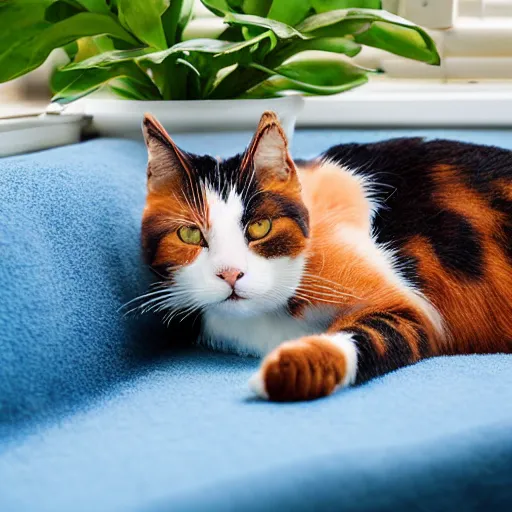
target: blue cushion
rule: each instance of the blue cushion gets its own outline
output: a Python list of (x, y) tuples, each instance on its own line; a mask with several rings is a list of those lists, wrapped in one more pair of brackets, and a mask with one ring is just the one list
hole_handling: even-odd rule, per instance
[[(165, 331), (153, 318), (124, 318), (118, 307), (146, 288), (151, 278), (139, 260), (139, 226), (145, 191), (145, 148), (139, 142), (102, 139), (50, 151), (0, 160), (0, 510), (85, 510), (234, 510), (309, 509), (313, 500), (319, 508), (362, 510), (390, 510), (420, 508), (427, 510), (510, 508), (512, 500), (512, 356), (499, 355), (435, 358), (318, 402), (277, 405), (250, 399), (245, 383), (258, 361), (195, 349), (164, 351), (182, 338), (182, 333)], [(379, 140), (394, 135), (440, 136), (512, 147), (511, 131), (368, 131), (320, 130), (298, 132), (294, 141), (294, 155), (307, 158), (338, 142)], [(250, 134), (180, 135), (175, 140), (187, 150), (227, 155), (244, 148)]]

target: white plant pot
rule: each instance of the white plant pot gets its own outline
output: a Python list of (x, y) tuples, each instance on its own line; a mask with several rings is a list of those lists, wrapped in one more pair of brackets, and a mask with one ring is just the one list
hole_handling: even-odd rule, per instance
[(141, 123), (144, 113), (152, 113), (170, 133), (255, 130), (261, 115), (266, 110), (271, 110), (276, 112), (288, 137), (291, 141), (297, 116), (305, 103), (301, 96), (295, 95), (273, 99), (220, 100), (164, 101), (135, 101), (128, 100), (84, 98), (66, 107), (66, 112), (81, 113), (92, 117), (91, 129), (101, 136), (142, 139)]

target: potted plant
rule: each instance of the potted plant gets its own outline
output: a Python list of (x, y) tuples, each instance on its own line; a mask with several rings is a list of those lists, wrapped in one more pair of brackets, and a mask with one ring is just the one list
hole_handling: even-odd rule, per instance
[[(68, 61), (51, 76), (52, 102), (65, 105), (105, 87), (119, 99), (88, 100), (77, 109), (93, 115), (100, 132), (109, 135), (138, 135), (141, 113), (153, 110), (168, 129), (176, 131), (219, 128), (251, 128), (262, 111), (269, 108), (277, 111), (290, 134), (302, 100), (299, 95), (322, 95), (339, 93), (368, 82), (368, 74), (377, 72), (357, 65), (350, 61), (364, 45), (379, 48), (398, 55), (435, 65), (439, 64), (439, 57), (432, 39), (422, 28), (381, 9), (381, 0), (200, 0), (208, 9), (223, 20), (226, 28), (217, 38), (184, 39), (184, 32), (192, 17), (194, 0), (9, 0), (0, 6), (0, 82), (11, 80), (39, 67), (55, 48), (65, 49)], [(321, 59), (311, 50), (343, 56), (336, 59)]]

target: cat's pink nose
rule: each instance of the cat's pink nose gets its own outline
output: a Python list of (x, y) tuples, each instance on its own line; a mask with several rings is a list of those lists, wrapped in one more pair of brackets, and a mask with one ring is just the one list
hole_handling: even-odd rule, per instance
[(244, 273), (237, 269), (232, 268), (228, 268), (218, 273), (217, 276), (221, 279), (225, 281), (233, 288), (235, 287), (236, 281), (243, 277)]

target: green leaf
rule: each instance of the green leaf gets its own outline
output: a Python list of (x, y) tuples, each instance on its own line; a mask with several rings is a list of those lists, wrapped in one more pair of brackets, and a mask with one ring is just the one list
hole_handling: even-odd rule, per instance
[(0, 3), (0, 56), (21, 39), (33, 34), (36, 34), (51, 24), (45, 20), (45, 11), (55, 0), (13, 0), (8, 2)]
[(100, 34), (107, 34), (113, 37), (121, 39), (133, 44), (137, 44), (136, 40), (117, 23), (115, 19), (110, 16), (92, 13), (80, 13), (57, 23), (51, 24), (44, 22), (36, 23), (20, 37), (18, 33), (11, 33), (10, 45), (6, 45), (3, 37), (0, 53), (0, 82), (4, 82), (22, 75), (36, 68), (44, 62), (52, 50), (66, 45), (82, 37)]
[(231, 13), (226, 15), (224, 22), (231, 25), (238, 25), (250, 27), (257, 27), (272, 30), (277, 37), (281, 39), (292, 39), (296, 38), (301, 39), (305, 39), (307, 38), (294, 28), (286, 24), (273, 20), (257, 16), (236, 14)]
[(183, 32), (190, 20), (193, 12), (194, 0), (172, 0), (170, 7), (166, 10), (162, 16), (162, 23), (168, 47), (170, 47), (174, 44), (179, 42), (182, 40)]
[(207, 57), (207, 65), (214, 69), (218, 69), (235, 64), (250, 63), (253, 52), (257, 50), (259, 45), (262, 41), (269, 40), (271, 45), (273, 41), (273, 36), (272, 32), (268, 31), (250, 40), (236, 43), (229, 42), (212, 39), (196, 39), (180, 43), (167, 50), (159, 52), (149, 53), (139, 57), (137, 60), (141, 62), (151, 62), (157, 64), (161, 63), (168, 58), (172, 56), (182, 57), (188, 60), (191, 55), (202, 55)]
[(109, 14), (110, 10), (106, 0), (76, 0), (76, 2), (82, 5), (86, 9), (90, 12), (100, 13), (105, 14)]
[(305, 19), (311, 10), (311, 0), (296, 0), (291, 8), (289, 0), (274, 0), (268, 14), (269, 18), (289, 25), (294, 26)]
[(304, 33), (308, 33), (315, 36), (320, 30), (326, 30), (335, 31), (340, 24), (352, 21), (358, 21), (364, 23), (375, 21), (387, 21), (391, 23), (396, 23), (411, 27), (417, 27), (413, 23), (385, 11), (369, 9), (342, 9), (338, 10), (317, 14), (309, 17), (296, 28)]
[[(290, 58), (302, 52), (310, 50), (316, 50), (352, 56), (356, 55), (361, 49), (360, 45), (346, 38), (315, 38), (317, 39), (299, 40), (294, 40), (283, 45), (277, 47), (275, 51), (271, 52), (263, 59), (253, 59), (253, 61), (263, 63), (266, 68), (275, 69)], [(226, 99), (234, 97), (238, 97), (248, 90), (253, 88), (258, 84), (266, 80), (269, 76), (269, 72), (262, 71), (261, 69), (247, 68), (239, 66), (216, 83), (213, 91), (211, 91), (211, 97), (218, 99)]]
[(118, 13), (119, 19), (123, 25), (142, 41), (152, 47), (159, 49), (163, 49), (167, 48), (166, 38), (163, 30), (161, 17), (170, 4), (170, 0), (145, 0), (141, 1), (135, 0), (118, 0)]
[(316, 59), (297, 61), (281, 66), (274, 70), (265, 68), (257, 64), (252, 64), (256, 68), (275, 75), (263, 82), (243, 95), (244, 98), (252, 98), (274, 96), (285, 91), (295, 90), (317, 95), (327, 95), (339, 93), (363, 84), (367, 82), (367, 70), (341, 60), (320, 60)]
[[(109, 82), (108, 86), (116, 89), (112, 91), (126, 99), (149, 100), (154, 101), (163, 99), (159, 91), (151, 80), (140, 79), (132, 76), (117, 77), (113, 82)], [(131, 93), (131, 98), (126, 97)]]
[(61, 21), (75, 14), (86, 11), (102, 14), (110, 14), (110, 11), (105, 0), (54, 0), (50, 6), (46, 10), (45, 17), (47, 21), (54, 22)]
[(73, 61), (79, 50), (79, 49), (78, 45), (76, 41), (74, 41), (63, 47), (63, 48), (67, 55), (70, 61)]
[[(268, 31), (248, 41), (234, 43), (212, 39), (198, 39), (182, 42), (169, 49), (157, 52), (150, 48), (106, 52), (83, 61), (69, 64), (60, 71), (75, 71), (83, 69), (100, 68), (108, 67), (125, 62), (133, 61), (145, 68), (156, 70), (158, 77), (157, 81), (165, 97), (182, 98), (186, 93), (186, 85), (180, 84), (182, 72), (176, 74), (177, 67), (183, 68), (187, 66), (183, 61), (188, 63), (187, 77), (192, 66), (201, 76), (201, 87), (200, 94), (207, 95), (213, 85), (217, 74), (221, 69), (238, 64), (248, 66), (252, 61), (254, 56), (264, 50), (268, 51), (275, 46), (276, 40), (273, 32)], [(171, 92), (164, 92), (168, 90), (173, 91), (171, 97)]]
[(291, 43), (289, 48), (289, 52), (291, 55), (295, 55), (301, 52), (313, 50), (340, 54), (344, 54), (350, 57), (356, 56), (361, 50), (361, 45), (348, 38), (338, 37), (321, 37), (307, 40), (302, 40)]
[(371, 22), (375, 21), (374, 17), (368, 13), (360, 11), (346, 10), (337, 10), (314, 15), (307, 18), (297, 26), (297, 30), (310, 37), (329, 37), (344, 36), (352, 34), (370, 27)]
[(141, 91), (137, 83), (133, 81), (126, 77), (120, 77), (114, 79), (107, 84), (109, 89), (117, 96), (124, 99), (131, 100), (135, 100), (139, 101), (147, 99)]
[(202, 4), (213, 13), (218, 16), (222, 17), (229, 12), (230, 12), (230, 8), (226, 0), (201, 0)]
[(272, 0), (227, 0), (227, 2), (233, 12), (241, 13), (251, 15), (261, 16), (266, 17), (272, 4)]
[(425, 32), (421, 33), (399, 25), (392, 25), (382, 22), (374, 22), (370, 29), (354, 36), (356, 41), (367, 46), (375, 47), (401, 56), (434, 65), (440, 65), (440, 57), (433, 41)]
[(245, 38), (241, 30), (245, 27), (238, 26), (228, 26), (218, 37), (218, 39), (231, 42), (237, 42)]
[(107, 36), (102, 35), (102, 36), (83, 37), (77, 41), (77, 52), (73, 60), (75, 62), (79, 62), (87, 59), (104, 52), (112, 51), (115, 49), (112, 40)]
[(140, 95), (145, 99), (161, 99), (160, 93), (149, 77), (132, 62), (125, 62), (101, 69), (94, 68), (71, 71), (58, 71), (52, 78), (52, 90), (57, 91), (51, 102), (68, 103), (93, 92), (115, 79), (123, 78), (127, 78), (132, 87), (137, 89)]
[(83, 10), (80, 5), (63, 0), (60, 0), (53, 3), (46, 9), (45, 14), (45, 20), (54, 23), (58, 22), (84, 11)]
[(297, 30), (311, 37), (330, 37), (343, 36), (352, 34), (356, 42), (385, 50), (398, 55), (436, 65), (440, 63), (440, 58), (432, 39), (425, 30), (404, 19), (384, 11), (366, 9), (368, 10), (340, 10), (327, 12), (309, 17), (298, 26)]
[(381, 0), (310, 0), (312, 6), (317, 13), (321, 13), (335, 10), (344, 9), (355, 8), (378, 9), (382, 9)]
[(154, 49), (150, 48), (137, 48), (139, 49), (123, 50), (115, 50), (106, 52), (96, 55), (84, 60), (66, 65), (61, 71), (71, 71), (84, 69), (108, 67), (114, 64), (131, 61), (135, 61), (148, 54), (160, 55), (165, 52), (154, 52)]

